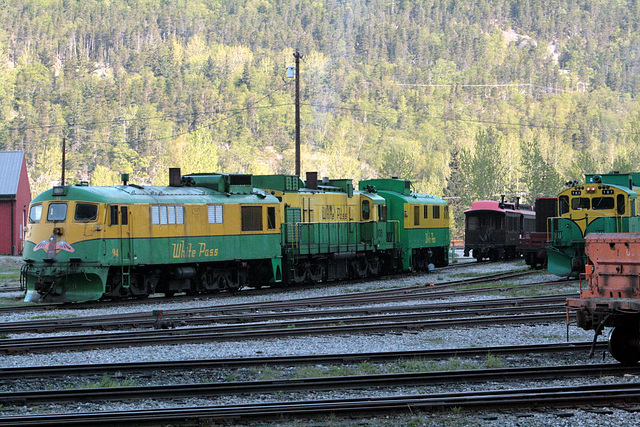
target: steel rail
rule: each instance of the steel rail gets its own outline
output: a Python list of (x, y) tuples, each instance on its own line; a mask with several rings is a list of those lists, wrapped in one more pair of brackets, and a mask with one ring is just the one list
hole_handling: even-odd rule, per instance
[[(23, 339), (10, 339), (0, 340), (0, 354), (15, 354), (29, 352), (44, 352), (132, 346), (163, 345), (226, 340), (238, 340), (243, 341), (251, 339), (348, 333), (353, 334), (396, 331), (411, 331), (429, 328), (470, 327), (485, 325), (522, 323), (535, 323), (567, 320), (567, 313), (563, 311), (554, 313), (495, 316), (436, 320), (429, 319), (419, 320), (408, 320), (392, 322), (386, 321), (391, 316), (377, 316), (370, 320), (377, 323), (357, 323), (358, 319), (323, 319), (323, 326), (316, 326), (320, 321), (316, 320), (304, 321), (308, 326), (300, 327), (301, 322), (277, 322), (265, 324), (233, 325), (193, 328), (183, 328), (168, 330), (158, 330), (55, 337), (35, 337)], [(420, 316), (412, 315), (413, 319)], [(433, 312), (427, 315), (433, 317)]]
[[(165, 303), (168, 301), (176, 301), (176, 299), (154, 298), (146, 300), (128, 300), (112, 302), (70, 303), (64, 304), (60, 303), (24, 305), (12, 305), (0, 307), (0, 314), (5, 313), (15, 314), (17, 312), (60, 310), (70, 309), (72, 310), (88, 308), (105, 307), (113, 306), (120, 307), (128, 304), (145, 305), (150, 304)], [(479, 283), (495, 280), (499, 280), (531, 274), (531, 271), (505, 272), (471, 278), (450, 281), (436, 286), (456, 286), (468, 284)], [(394, 293), (410, 292), (416, 290), (424, 289), (424, 285), (401, 288), (388, 289), (365, 292), (369, 295), (382, 294), (388, 295)], [(200, 298), (210, 296), (211, 299), (220, 300), (220, 298), (215, 298), (210, 294), (204, 294), (191, 297), (178, 297), (177, 300), (187, 300)], [(295, 286), (290, 287), (276, 287), (268, 288), (267, 291), (281, 292), (288, 289), (294, 290), (300, 288)], [(344, 284), (344, 282), (332, 282), (331, 285), (338, 284)], [(375, 280), (384, 280), (384, 277), (376, 277)], [(313, 297), (304, 300), (311, 301), (317, 299)], [(358, 284), (358, 281), (348, 283)], [(327, 285), (327, 282), (320, 285)]]
[(0, 324), (0, 333), (13, 334), (30, 332), (45, 333), (62, 331), (105, 330), (144, 328), (151, 328), (158, 325), (161, 319), (166, 326), (205, 325), (215, 323), (238, 323), (245, 322), (290, 319), (304, 317), (328, 317), (342, 315), (359, 316), (375, 314), (392, 314), (404, 312), (423, 312), (498, 307), (516, 306), (521, 307), (553, 303), (564, 304), (567, 297), (576, 296), (572, 294), (562, 294), (531, 297), (522, 297), (450, 303), (435, 303), (410, 305), (366, 307), (308, 311), (289, 311), (298, 306), (294, 303), (283, 312), (271, 313), (260, 313), (261, 309), (247, 310), (237, 314), (223, 314), (215, 316), (210, 315), (226, 311), (218, 307), (195, 308), (163, 311), (162, 319), (155, 318), (152, 312), (119, 314), (111, 316), (92, 316), (58, 319), (41, 319)]
[[(454, 357), (464, 358), (473, 357), (482, 357), (490, 355), (537, 354), (588, 352), (593, 344), (590, 340), (583, 342), (569, 342), (545, 344), (438, 349), (364, 353), (353, 353), (258, 357), (194, 360), (186, 360), (72, 365), (50, 366), (32, 366), (0, 368), (0, 379), (12, 379), (89, 375), (102, 375), (117, 372), (121, 373), (159, 371), (179, 371), (201, 369), (232, 369), (271, 365), (291, 366), (296, 365), (329, 364), (350, 364), (366, 362), (384, 362), (405, 359), (444, 359)], [(599, 350), (606, 349), (606, 343), (599, 341), (595, 347)]]
[(441, 393), (437, 394), (325, 400), (241, 404), (220, 406), (175, 408), (145, 410), (80, 413), (67, 413), (12, 416), (0, 417), (0, 426), (9, 425), (57, 425), (98, 424), (129, 424), (178, 422), (200, 420), (231, 422), (258, 420), (319, 416), (328, 414), (341, 415), (371, 415), (380, 413), (426, 411), (431, 411), (457, 407), (486, 409), (496, 407), (505, 408), (574, 407), (599, 405), (603, 406), (618, 402), (632, 401), (637, 402), (640, 397), (640, 385), (636, 383), (624, 383), (622, 384), (601, 384), (571, 387), (551, 387), (530, 389), (490, 390), (455, 393)]
[(474, 383), (490, 381), (539, 380), (552, 378), (559, 379), (578, 377), (600, 377), (606, 375), (640, 374), (640, 366), (625, 366), (617, 364), (598, 364), (600, 365), (523, 367), (433, 372), (422, 372), (305, 378), (215, 383), (175, 384), (141, 386), (25, 391), (0, 392), (0, 404), (22, 406), (48, 403), (71, 402), (84, 402), (145, 399), (159, 399), (221, 395), (281, 393), (314, 390), (354, 389), (379, 387), (422, 386), (451, 383)]

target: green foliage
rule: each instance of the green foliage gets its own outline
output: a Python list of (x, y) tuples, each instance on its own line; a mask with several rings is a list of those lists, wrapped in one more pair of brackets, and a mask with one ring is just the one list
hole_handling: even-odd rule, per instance
[(302, 171), (317, 170), (322, 176), (360, 178), (396, 176), (411, 179), (416, 190), (447, 197), (452, 205), (454, 235), (461, 234), (463, 212), (474, 199), (518, 196), (530, 202), (538, 195), (556, 195), (561, 183), (585, 173), (639, 170), (640, 122), (640, 39), (640, 2), (568, 2), (558, 9), (557, 2), (497, 0), (487, 2), (325, 1), (257, 1), (184, 0), (179, 2), (74, 0), (62, 3), (51, 0), (14, 0), (0, 7), (0, 150), (25, 149), (34, 194), (60, 182), (61, 139), (67, 138), (67, 182), (88, 181), (93, 185), (109, 185), (119, 181), (119, 173), (130, 173), (133, 184), (166, 184), (168, 167), (180, 167), (186, 172), (292, 173), (294, 151), (293, 82), (284, 78), (285, 67), (293, 64), (292, 48), (299, 47), (304, 55), (301, 67)]
[(476, 134), (476, 142), (474, 151), (462, 149), (460, 155), (460, 167), (464, 172), (463, 185), (464, 197), (470, 201), (479, 200), (494, 199), (506, 191), (508, 183), (506, 179), (507, 171), (502, 154), (506, 149), (504, 139), (498, 131), (492, 128), (481, 130)]

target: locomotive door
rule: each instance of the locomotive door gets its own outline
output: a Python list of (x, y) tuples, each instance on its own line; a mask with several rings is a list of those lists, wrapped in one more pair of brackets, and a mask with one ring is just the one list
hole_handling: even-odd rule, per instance
[(285, 234), (286, 242), (289, 246), (293, 248), (297, 248), (299, 244), (300, 235), (301, 209), (299, 208), (294, 208), (286, 207), (285, 210), (285, 221), (287, 229)]
[(115, 249), (116, 253), (115, 256), (118, 260), (121, 267), (122, 281), (122, 286), (127, 289), (130, 285), (130, 268), (133, 263), (132, 224), (129, 205), (110, 205), (110, 225), (117, 227), (119, 242)]

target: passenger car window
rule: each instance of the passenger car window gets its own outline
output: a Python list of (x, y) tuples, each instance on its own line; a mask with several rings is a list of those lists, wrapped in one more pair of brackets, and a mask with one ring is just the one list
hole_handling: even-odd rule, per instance
[(65, 221), (66, 217), (67, 207), (67, 203), (55, 203), (49, 205), (47, 217), (47, 221)]
[(84, 204), (78, 203), (76, 206), (74, 218), (75, 221), (84, 222), (93, 221), (97, 220), (98, 206), (93, 204)]
[(480, 222), (478, 217), (469, 215), (468, 217), (467, 215), (467, 223), (466, 221), (467, 226), (467, 230), (478, 230), (480, 227)]
[(42, 205), (33, 205), (30, 210), (29, 219), (30, 222), (38, 222), (41, 220), (42, 212)]

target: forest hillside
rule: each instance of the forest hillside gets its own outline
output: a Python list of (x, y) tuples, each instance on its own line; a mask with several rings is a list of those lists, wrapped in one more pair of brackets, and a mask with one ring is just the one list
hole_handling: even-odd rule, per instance
[(449, 198), (460, 226), (461, 211), (476, 199), (520, 196), (526, 203), (541, 195), (555, 195), (569, 179), (581, 179), (584, 172), (637, 171), (640, 146), (640, 0), (423, 0), (7, 0), (0, 9), (0, 150), (25, 150), (34, 194), (59, 182), (62, 138), (67, 144), (67, 182), (89, 181), (93, 185), (117, 184), (120, 173), (129, 173), (134, 184), (167, 184), (168, 167), (181, 167), (184, 173), (199, 172), (294, 173), (294, 83), (286, 77), (286, 67), (294, 65), (293, 49), (301, 51), (302, 171), (318, 171), (320, 176), (362, 178), (397, 176), (413, 180), (415, 190)]

